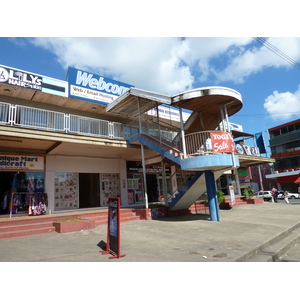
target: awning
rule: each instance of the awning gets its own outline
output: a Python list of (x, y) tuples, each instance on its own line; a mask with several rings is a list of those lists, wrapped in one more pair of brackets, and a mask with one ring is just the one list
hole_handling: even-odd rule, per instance
[(293, 182), (295, 183), (299, 183), (300, 185), (300, 176)]
[(147, 91), (135, 88), (130, 88), (130, 89), (112, 102), (106, 106), (106, 112), (115, 113), (113, 114), (118, 114), (130, 117), (137, 117), (139, 114), (137, 100), (140, 100), (140, 109), (142, 114), (156, 107), (157, 103), (159, 105), (164, 104), (169, 105), (171, 104), (171, 100), (170, 96), (165, 95)]

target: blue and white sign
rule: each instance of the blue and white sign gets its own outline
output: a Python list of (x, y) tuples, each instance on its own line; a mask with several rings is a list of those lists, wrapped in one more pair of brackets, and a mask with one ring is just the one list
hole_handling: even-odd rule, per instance
[(0, 66), (0, 83), (4, 83), (16, 86), (33, 89), (42, 91), (42, 76), (12, 68), (4, 66)]
[(69, 67), (68, 71), (69, 97), (95, 102), (107, 105), (117, 98), (129, 89), (132, 85), (127, 84), (117, 81), (108, 78), (84, 71), (70, 67)]

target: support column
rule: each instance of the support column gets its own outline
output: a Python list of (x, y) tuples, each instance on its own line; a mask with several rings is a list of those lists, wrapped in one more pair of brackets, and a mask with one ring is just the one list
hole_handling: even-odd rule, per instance
[(241, 196), (241, 191), (239, 178), (238, 173), (238, 169), (236, 168), (232, 169), (234, 170), (234, 172), (236, 187), (237, 195), (240, 196)]
[(207, 190), (208, 202), (210, 214), (210, 217), (211, 221), (218, 221), (220, 220), (219, 209), (218, 201), (216, 193), (216, 187), (214, 173), (210, 170), (209, 170), (205, 171), (206, 186)]
[(187, 158), (186, 149), (185, 139), (184, 126), (183, 118), (182, 113), (182, 109), (183, 108), (179, 107), (180, 122), (181, 132), (182, 144), (183, 150), (183, 154), (184, 158)]
[[(148, 206), (148, 198), (147, 189), (146, 172), (145, 161), (144, 150), (144, 146), (145, 145), (141, 144), (141, 151), (142, 159), (143, 177), (144, 194), (145, 200), (145, 207), (147, 210)], [(140, 104), (140, 100), (138, 97), (138, 105), (139, 123), (139, 133), (142, 134), (142, 126), (141, 113)]]
[(164, 160), (161, 161), (162, 173), (162, 181), (163, 193), (164, 197), (165, 205), (168, 206), (168, 195), (167, 186), (166, 173), (166, 169)]

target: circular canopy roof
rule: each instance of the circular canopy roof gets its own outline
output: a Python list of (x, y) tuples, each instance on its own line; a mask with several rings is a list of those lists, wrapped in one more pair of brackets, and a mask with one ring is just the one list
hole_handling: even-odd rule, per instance
[[(202, 113), (202, 117), (204, 126), (204, 130), (214, 130), (219, 124), (221, 120), (220, 111), (220, 107), (226, 105), (228, 116), (234, 115), (236, 113), (243, 107), (242, 98), (241, 94), (234, 90), (224, 87), (206, 87), (202, 88), (199, 88), (188, 91), (172, 96), (171, 99), (172, 105), (186, 109), (196, 112)], [(192, 123), (189, 127), (189, 131), (193, 132), (199, 130), (199, 121), (197, 120), (194, 125), (194, 127)], [(196, 125), (198, 129), (192, 130)]]

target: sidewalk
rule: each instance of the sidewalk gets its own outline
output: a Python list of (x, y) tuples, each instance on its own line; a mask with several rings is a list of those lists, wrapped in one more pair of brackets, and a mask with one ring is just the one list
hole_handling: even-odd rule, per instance
[(18, 238), (0, 241), (0, 261), (5, 262), (126, 262), (220, 262), (251, 261), (258, 250), (273, 240), (278, 242), (287, 236), (300, 236), (300, 204), (272, 203), (267, 202), (263, 204), (238, 206), (230, 210), (220, 210), (220, 222), (213, 222), (209, 220), (209, 215), (195, 214), (158, 220), (140, 221), (135, 221), (121, 224), (121, 253), (127, 256), (117, 259), (108, 259), (109, 254), (104, 255), (100, 253), (100, 247), (106, 240), (107, 226), (101, 226), (94, 229), (78, 232), (60, 234), (56, 233), (44, 235)]

